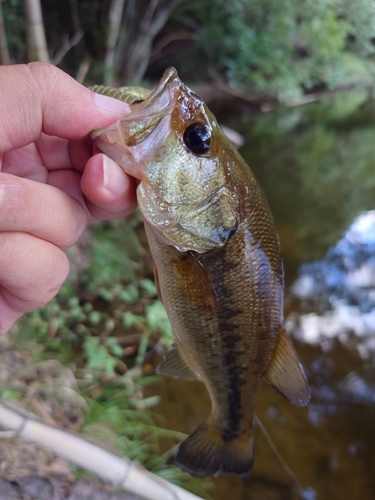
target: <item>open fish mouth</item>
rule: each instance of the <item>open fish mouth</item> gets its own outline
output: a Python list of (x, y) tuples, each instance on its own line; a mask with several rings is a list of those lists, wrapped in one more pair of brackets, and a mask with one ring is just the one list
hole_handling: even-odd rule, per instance
[(129, 147), (135, 146), (139, 144), (149, 137), (156, 129), (164, 117), (170, 114), (173, 110), (176, 101), (175, 90), (182, 84), (174, 68), (169, 68), (164, 74), (159, 84), (144, 100), (134, 103), (131, 107), (131, 112), (127, 115), (108, 128), (96, 130), (91, 133), (91, 138), (95, 141), (99, 148), (105, 152), (106, 144), (112, 147), (116, 144)]

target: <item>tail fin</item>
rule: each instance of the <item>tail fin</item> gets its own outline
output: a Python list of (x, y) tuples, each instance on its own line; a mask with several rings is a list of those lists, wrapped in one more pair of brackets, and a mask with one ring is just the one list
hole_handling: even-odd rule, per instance
[(180, 446), (175, 459), (176, 465), (193, 475), (202, 477), (212, 475), (217, 476), (222, 472), (228, 472), (242, 475), (246, 475), (250, 472), (253, 461), (253, 429), (251, 428), (249, 433), (235, 437), (230, 437), (226, 436), (225, 430), (207, 422), (198, 427)]

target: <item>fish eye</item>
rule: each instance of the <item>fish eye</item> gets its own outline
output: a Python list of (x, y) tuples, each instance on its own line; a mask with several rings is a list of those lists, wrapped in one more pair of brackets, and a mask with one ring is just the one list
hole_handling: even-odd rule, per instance
[(211, 134), (207, 127), (201, 123), (195, 123), (189, 126), (188, 126), (184, 133), (183, 138), (186, 145), (194, 154), (199, 155), (207, 153), (210, 150)]

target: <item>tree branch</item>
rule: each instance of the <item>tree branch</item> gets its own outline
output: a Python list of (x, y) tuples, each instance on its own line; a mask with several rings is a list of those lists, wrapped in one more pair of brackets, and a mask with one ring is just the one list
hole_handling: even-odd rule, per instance
[(29, 50), (29, 61), (36, 60), (44, 62), (49, 62), (49, 58), (42, 15), (40, 0), (26, 0), (27, 22), (27, 26)]
[(30, 413), (20, 409), (14, 405), (0, 402), (0, 425), (10, 430), (16, 431), (18, 437), (27, 439), (50, 450), (56, 454), (112, 483), (125, 489), (131, 493), (138, 495), (147, 500), (203, 500), (195, 495), (147, 471), (125, 457), (121, 458), (99, 447), (68, 431), (46, 424)]
[(66, 39), (62, 46), (56, 54), (51, 60), (51, 64), (58, 65), (70, 49), (77, 45), (82, 38), (84, 34), (82, 31), (78, 31), (71, 39)]

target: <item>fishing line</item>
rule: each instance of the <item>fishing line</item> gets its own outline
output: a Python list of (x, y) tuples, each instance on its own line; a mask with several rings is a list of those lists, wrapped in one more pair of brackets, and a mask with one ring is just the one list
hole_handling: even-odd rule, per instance
[(276, 457), (286, 472), (295, 484), (297, 488), (297, 492), (298, 496), (295, 498), (303, 498), (303, 494), (301, 485), (297, 477), (284, 460), (276, 447), (272, 439), (268, 433), (265, 427), (255, 413), (254, 415), (255, 421), (257, 426), (259, 427)]

